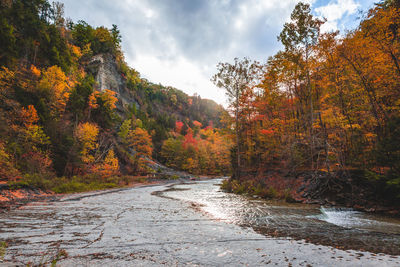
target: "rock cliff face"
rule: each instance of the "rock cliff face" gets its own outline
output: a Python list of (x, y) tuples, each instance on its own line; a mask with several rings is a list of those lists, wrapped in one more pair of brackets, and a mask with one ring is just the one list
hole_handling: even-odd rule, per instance
[(97, 83), (95, 88), (100, 91), (105, 91), (103, 90), (108, 89), (119, 93), (123, 86), (124, 85), (121, 77), (117, 70), (117, 66), (114, 60), (111, 55), (105, 55), (101, 54), (93, 57), (90, 64), (96, 72), (95, 78)]
[[(94, 75), (96, 83), (94, 89), (98, 91), (111, 90), (115, 92), (118, 99), (118, 101), (116, 105), (118, 114), (124, 119), (127, 108), (133, 104), (140, 110), (140, 106), (132, 93), (126, 86), (126, 80), (120, 75), (114, 56), (107, 54), (99, 54), (92, 58), (87, 67), (87, 71)], [(158, 173), (154, 177), (168, 178), (172, 177), (191, 178), (194, 176), (183, 172), (177, 171), (164, 166), (156, 161), (148, 158), (148, 167)], [(127, 152), (132, 155), (136, 153), (132, 148)]]
[(96, 82), (95, 89), (99, 91), (103, 91), (107, 89), (116, 92), (116, 97), (118, 98), (117, 109), (118, 112), (121, 116), (129, 105), (135, 104), (138, 109), (139, 105), (133, 95), (126, 86), (126, 82), (125, 80), (118, 71), (117, 65), (112, 55), (106, 54), (100, 54), (93, 57), (90, 62), (88, 66), (88, 70), (94, 75)]

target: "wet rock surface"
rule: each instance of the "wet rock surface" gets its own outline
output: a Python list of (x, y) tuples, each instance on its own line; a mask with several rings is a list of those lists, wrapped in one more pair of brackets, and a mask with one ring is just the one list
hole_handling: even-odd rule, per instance
[[(221, 192), (216, 184), (221, 180), (212, 180), (183, 185), (169, 185), (148, 186), (112, 191), (106, 194), (81, 194), (71, 195), (55, 202), (35, 202), (0, 215), (0, 241), (6, 241), (8, 245), (3, 263), (16, 265), (49, 263), (58, 256), (60, 266), (227, 266), (238, 266), (243, 265), (258, 266), (267, 264), (281, 266), (396, 266), (400, 265), (400, 259), (396, 256), (351, 250), (345, 251), (329, 246), (317, 245), (300, 240), (259, 234), (250, 227), (243, 227), (229, 215), (237, 215), (240, 210), (232, 211), (233, 206), (237, 205), (235, 196)], [(215, 204), (212, 205), (201, 197), (206, 193), (214, 195), (208, 200)], [(241, 216), (257, 216), (252, 213), (242, 213)]]

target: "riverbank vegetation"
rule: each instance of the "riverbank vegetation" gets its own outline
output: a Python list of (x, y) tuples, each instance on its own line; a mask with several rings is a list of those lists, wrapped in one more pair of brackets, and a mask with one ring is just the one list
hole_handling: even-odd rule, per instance
[(161, 156), (164, 160), (165, 164), (169, 167), (186, 171), (190, 173), (198, 174), (219, 175), (230, 175), (230, 153), (231, 143), (229, 138), (218, 129), (213, 129), (211, 125), (201, 129), (202, 124), (198, 121), (194, 121), (194, 131), (190, 128), (186, 129), (183, 128), (183, 123), (178, 121), (176, 125), (175, 131), (171, 133), (169, 138), (163, 144), (161, 152)]
[[(188, 95), (177, 89), (152, 83), (140, 77), (139, 73), (125, 62), (121, 46), (121, 36), (116, 24), (109, 28), (92, 26), (83, 21), (74, 22), (64, 17), (64, 5), (58, 2), (50, 4), (47, 0), (11, 1), (0, 1), (0, 182), (7, 182), (16, 186), (33, 186), (60, 192), (65, 192), (100, 189), (118, 186), (127, 182), (125, 177), (144, 176), (148, 175), (164, 177), (155, 160), (160, 160), (173, 167), (198, 174), (212, 174), (229, 173), (229, 147), (224, 144), (225, 137), (219, 129), (224, 124), (219, 117), (226, 112), (223, 107), (210, 100)], [(104, 89), (99, 76), (100, 68), (106, 66), (112, 74), (105, 79), (116, 81), (117, 86)], [(181, 162), (174, 164), (165, 152), (169, 149), (180, 156)], [(178, 132), (175, 126), (182, 123), (183, 130)], [(174, 140), (179, 146), (172, 147), (168, 145)], [(219, 155), (215, 159), (209, 155)]]
[[(264, 64), (246, 59), (235, 59), (234, 63), (220, 63), (212, 81), (227, 92), (230, 103), (229, 112), (211, 100), (203, 99), (198, 95), (190, 96), (175, 88), (153, 83), (145, 79), (125, 62), (118, 27), (93, 27), (83, 21), (73, 22), (65, 18), (63, 4), (44, 0), (17, 1), (0, 1), (0, 181), (16, 185), (30, 185), (61, 192), (79, 191), (119, 186), (129, 177), (176, 177), (175, 174), (164, 175), (162, 165), (194, 174), (221, 175), (234, 174), (225, 185), (226, 189), (236, 192), (298, 200), (311, 199), (329, 199), (348, 205), (360, 203), (366, 207), (380, 201), (384, 205), (399, 204), (400, 198), (400, 65), (399, 61), (400, 51), (400, 7), (397, 1), (381, 1), (365, 15), (356, 29), (346, 33), (332, 32), (320, 33), (324, 20), (313, 16), (309, 4), (297, 3), (289, 22), (285, 23), (278, 39), (284, 47)], [(104, 84), (103, 80), (113, 81)]]
[[(308, 190), (308, 197), (330, 197), (344, 203), (352, 205), (360, 201), (366, 206), (379, 202), (388, 205), (400, 205), (400, 70), (399, 66), (400, 48), (400, 7), (397, 1), (382, 1), (366, 13), (357, 29), (344, 33), (335, 32), (321, 33), (320, 28), (325, 21), (312, 16), (309, 4), (298, 3), (291, 16), (291, 21), (285, 24), (278, 38), (285, 48), (268, 59), (265, 65), (237, 59), (234, 64), (225, 63), (218, 66), (218, 71), (213, 80), (231, 96), (231, 112), (236, 115), (236, 121), (232, 121), (232, 126), (236, 131), (236, 145), (233, 157), (234, 176), (225, 187), (234, 191), (256, 193), (260, 190), (260, 195), (266, 195), (277, 190), (285, 191), (303, 192)], [(287, 181), (291, 179), (297, 179), (303, 181), (297, 185)], [(272, 177), (282, 177), (273, 183)], [(232, 87), (237, 90), (232, 94)]]
[(82, 192), (124, 187), (131, 186), (135, 184), (149, 182), (146, 176), (137, 176), (119, 175), (99, 178), (98, 174), (92, 174), (68, 177), (45, 177), (35, 174), (33, 175), (26, 175), (17, 181), (8, 183), (8, 189), (14, 190), (31, 188), (32, 189), (38, 188), (49, 192), (60, 193), (65, 193)]

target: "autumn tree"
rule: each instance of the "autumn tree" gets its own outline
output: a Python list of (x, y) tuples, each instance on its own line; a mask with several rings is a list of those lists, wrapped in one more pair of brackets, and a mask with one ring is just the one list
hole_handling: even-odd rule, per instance
[(310, 5), (300, 2), (295, 7), (291, 14), (291, 22), (285, 23), (283, 29), (278, 38), (285, 47), (285, 51), (291, 53), (295, 64), (301, 69), (305, 78), (302, 82), (306, 85), (307, 91), (306, 99), (308, 99), (309, 111), (309, 122), (310, 152), (311, 168), (314, 169), (314, 149), (315, 143), (313, 130), (314, 118), (314, 113), (313, 96), (310, 72), (310, 58), (313, 54), (313, 50), (318, 40), (321, 24), (324, 22), (312, 16)]
[(229, 101), (235, 117), (236, 159), (236, 170), (235, 177), (240, 178), (241, 157), (240, 141), (240, 134), (241, 128), (239, 116), (241, 110), (240, 99), (246, 88), (251, 88), (258, 79), (259, 72), (260, 68), (256, 62), (252, 62), (247, 58), (240, 60), (235, 57), (234, 64), (226, 63), (219, 63), (217, 66), (217, 73), (212, 77), (212, 81), (220, 88), (224, 89)]
[(94, 151), (98, 148), (98, 143), (97, 143), (99, 132), (99, 128), (96, 124), (87, 122), (86, 123), (82, 123), (78, 125), (75, 131), (75, 136), (79, 142), (81, 146), (81, 157), (83, 162), (87, 164), (89, 164), (94, 163), (95, 159), (94, 155)]
[(104, 179), (110, 177), (114, 175), (118, 175), (119, 173), (119, 163), (118, 159), (115, 155), (115, 153), (113, 149), (109, 149), (104, 159), (96, 164), (92, 167), (91, 171), (97, 175), (101, 176)]
[(206, 127), (194, 132), (189, 128), (187, 132), (184, 136), (175, 132), (173, 132), (169, 138), (163, 142), (162, 148), (160, 154), (165, 165), (169, 167), (186, 171), (190, 173), (197, 174), (226, 175), (231, 173), (231, 169), (230, 152), (232, 145), (230, 136), (221, 133), (211, 127)]
[(160, 153), (166, 166), (176, 169), (182, 169), (182, 163), (184, 159), (183, 142), (183, 138), (182, 136), (179, 138), (175, 138), (171, 137), (164, 141), (162, 147), (161, 151)]
[(51, 112), (54, 117), (59, 117), (64, 111), (68, 101), (70, 94), (70, 88), (68, 79), (64, 72), (57, 66), (53, 66), (46, 69), (43, 73), (39, 83), (39, 87), (44, 93), (48, 95), (48, 100), (50, 107)]
[(128, 146), (134, 150), (134, 154), (135, 170), (138, 171), (146, 171), (146, 163), (148, 158), (151, 158), (152, 152), (153, 150), (151, 137), (147, 131), (138, 127), (133, 130), (129, 130), (127, 137), (126, 136)]
[(11, 154), (7, 152), (4, 143), (0, 143), (0, 177), (1, 177), (0, 181), (7, 181), (5, 182), (12, 181), (16, 181), (17, 179), (22, 177), (20, 171), (16, 168), (15, 163), (14, 165), (15, 160)]
[[(111, 29), (103, 26), (94, 27), (83, 21), (74, 22), (64, 17), (64, 4), (45, 0), (26, 1), (20, 0), (0, 0), (0, 179), (17, 180), (21, 178), (30, 183), (34, 180), (41, 180), (46, 186), (56, 181), (55, 176), (62, 176), (65, 182), (71, 177), (85, 177), (87, 182), (92, 179), (99, 179), (130, 172), (129, 164), (136, 160), (136, 171), (145, 171), (146, 159), (152, 157), (161, 158), (160, 153), (163, 142), (171, 136), (180, 140), (182, 158), (179, 162), (179, 168), (185, 167), (196, 173), (216, 171), (220, 167), (216, 154), (222, 147), (224, 151), (222, 158), (226, 159), (225, 148), (220, 138), (210, 138), (206, 140), (201, 138), (202, 127), (212, 120), (217, 127), (221, 126), (219, 116), (226, 112), (223, 107), (210, 100), (202, 99), (197, 95), (192, 97), (175, 88), (155, 84), (141, 77), (137, 71), (127, 65), (121, 50), (121, 36), (118, 27), (113, 24)], [(108, 90), (95, 91), (95, 71), (89, 63), (93, 56), (98, 54), (107, 54), (108, 58), (114, 61), (117, 72), (116, 76), (126, 88), (121, 88), (121, 92), (132, 100), (127, 106), (121, 104), (117, 114), (116, 108), (118, 99), (115, 91)], [(120, 122), (119, 114), (125, 120), (118, 130), (117, 126)], [(105, 183), (110, 179), (98, 180)]]

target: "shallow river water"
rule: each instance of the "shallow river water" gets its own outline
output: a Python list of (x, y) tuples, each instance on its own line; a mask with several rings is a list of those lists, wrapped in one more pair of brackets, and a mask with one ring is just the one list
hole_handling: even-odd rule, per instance
[(60, 266), (241, 266), (334, 266), (400, 266), (400, 220), (382, 217), (344, 209), (330, 209), (313, 205), (291, 204), (249, 198), (221, 192), (219, 188), (220, 178), (196, 183), (151, 186), (103, 192), (70, 195), (56, 202), (37, 202), (0, 215), (0, 240), (9, 243), (3, 260), (0, 264), (6, 266), (48, 263), (64, 250), (68, 256), (61, 256), (58, 262)]

